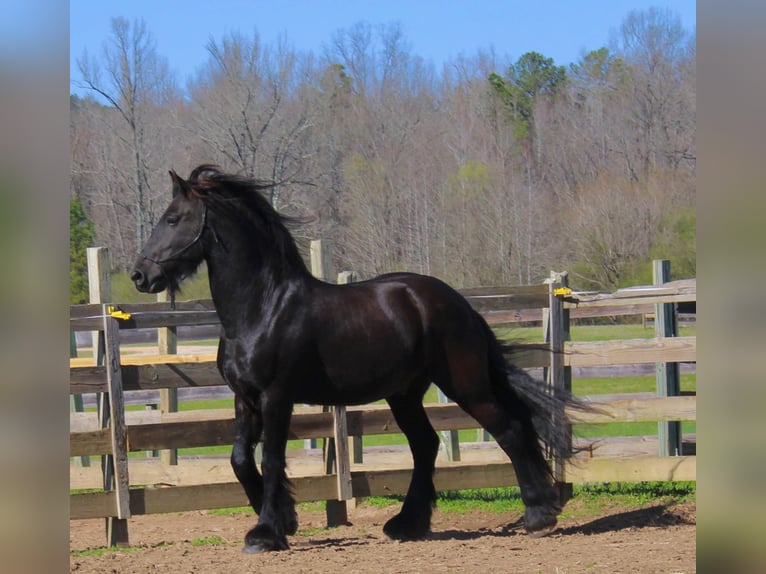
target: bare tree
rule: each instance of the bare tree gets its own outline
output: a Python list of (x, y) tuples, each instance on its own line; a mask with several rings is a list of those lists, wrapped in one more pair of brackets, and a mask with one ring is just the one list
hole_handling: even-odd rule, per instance
[(274, 207), (317, 215), (316, 224), (298, 231), (300, 241), (310, 236), (332, 238), (339, 266), (355, 269), (362, 277), (400, 269), (436, 274), (455, 284), (538, 282), (553, 269), (571, 269), (585, 285), (610, 288), (621, 284), (646, 260), (660, 237), (666, 246), (674, 242), (670, 222), (682, 219), (687, 231), (694, 207), (696, 76), (694, 35), (682, 30), (673, 13), (652, 10), (630, 14), (610, 46), (591, 51), (566, 71), (544, 55), (530, 52), (513, 62), (502, 61), (490, 50), (448, 61), (440, 72), (413, 53), (399, 25), (377, 26), (361, 23), (336, 33), (321, 56), (294, 52), (285, 38), (267, 46), (255, 35), (231, 34), (208, 42), (209, 61), (189, 83), (186, 100), (175, 98), (172, 79), (142, 24), (116, 20), (111, 40), (100, 60), (80, 59), (83, 81), (99, 99), (79, 101), (72, 116), (72, 183), (96, 221), (98, 234), (128, 259), (152, 219), (157, 195), (165, 193), (167, 168), (181, 169), (212, 161), (233, 172), (280, 182), (270, 196)]
[(310, 60), (300, 58), (284, 39), (275, 47), (264, 46), (255, 31), (251, 38), (235, 32), (218, 41), (211, 39), (207, 46), (209, 58), (206, 66), (191, 85), (191, 113), (187, 127), (193, 138), (201, 138), (203, 145), (198, 151), (201, 161), (213, 161), (231, 170), (250, 177), (272, 180), (278, 184), (270, 190), (272, 205), (281, 210), (296, 204), (294, 193), (299, 184), (315, 181), (315, 171), (313, 131), (316, 121), (316, 112), (302, 82), (313, 74)]
[[(115, 187), (103, 190), (118, 205), (129, 192), (133, 198), (129, 205), (129, 215), (133, 222), (134, 238), (129, 244), (120, 246), (125, 252), (115, 254), (118, 261), (128, 256), (127, 251), (134, 252), (147, 240), (156, 216), (155, 198), (152, 187), (158, 168), (151, 160), (153, 143), (160, 129), (158, 109), (170, 107), (177, 96), (174, 80), (168, 69), (166, 61), (157, 54), (155, 42), (141, 19), (130, 24), (125, 18), (113, 18), (110, 41), (104, 45), (101, 61), (92, 59), (86, 51), (78, 61), (79, 70), (82, 77), (81, 84), (102, 99), (108, 110), (99, 116), (104, 123), (104, 139), (116, 137), (115, 145), (121, 146), (130, 156), (129, 164), (115, 157), (93, 157), (93, 170), (98, 172)], [(115, 113), (121, 119), (121, 123), (114, 122)], [(129, 178), (121, 177), (129, 172)]]
[(630, 89), (627, 93), (631, 136), (622, 137), (622, 144), (625, 154), (636, 158), (631, 167), (633, 179), (645, 178), (650, 172), (659, 168), (677, 169), (681, 163), (693, 161), (693, 145), (691, 137), (695, 121), (693, 99), (688, 89), (689, 77), (685, 78), (678, 72), (688, 59), (687, 35), (682, 26), (679, 17), (669, 10), (651, 8), (645, 11), (633, 11), (623, 21), (616, 47), (630, 67)]

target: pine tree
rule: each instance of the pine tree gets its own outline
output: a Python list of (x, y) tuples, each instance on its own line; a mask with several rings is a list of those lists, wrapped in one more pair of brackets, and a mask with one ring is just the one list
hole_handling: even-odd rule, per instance
[(78, 197), (74, 196), (70, 202), (70, 304), (80, 304), (88, 301), (87, 255), (85, 250), (93, 244), (95, 238), (94, 225), (88, 218)]

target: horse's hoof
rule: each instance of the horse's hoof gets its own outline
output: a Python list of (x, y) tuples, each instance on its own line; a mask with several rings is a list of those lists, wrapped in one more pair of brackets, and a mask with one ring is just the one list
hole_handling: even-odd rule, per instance
[(298, 528), (298, 518), (297, 514), (294, 510), (291, 516), (285, 520), (285, 534), (289, 536), (293, 535), (297, 532)]
[(242, 553), (249, 554), (255, 554), (278, 551), (288, 550), (289, 548), (286, 542), (280, 543), (270, 540), (258, 540), (260, 541), (246, 542), (245, 546), (242, 549)]
[(253, 545), (245, 545), (242, 549), (242, 553), (247, 554), (257, 554), (269, 551), (271, 550), (259, 544), (255, 544)]
[(278, 536), (272, 532), (270, 528), (259, 525), (252, 529), (245, 537), (245, 545), (242, 551), (243, 553), (252, 554), (277, 551), (288, 550), (289, 546), (285, 537)]
[(403, 519), (401, 515), (396, 515), (384, 525), (383, 530), (387, 537), (393, 540), (404, 541), (420, 540), (426, 537), (430, 531), (430, 524), (420, 522), (416, 520), (410, 521)]
[(556, 510), (543, 507), (527, 507), (524, 518), (525, 529), (530, 536), (537, 538), (546, 536), (556, 529), (557, 521), (557, 514)]
[(541, 538), (547, 536), (556, 530), (555, 524), (554, 526), (534, 531), (528, 531), (528, 535), (533, 538)]

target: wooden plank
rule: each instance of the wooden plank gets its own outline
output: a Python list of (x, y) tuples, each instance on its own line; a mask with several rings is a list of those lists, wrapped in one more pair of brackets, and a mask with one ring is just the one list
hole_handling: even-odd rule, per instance
[(547, 293), (531, 293), (527, 294), (502, 295), (490, 296), (470, 296), (466, 298), (470, 305), (477, 311), (481, 313), (485, 313), (493, 311), (525, 310), (546, 308), (548, 306)]
[(570, 366), (588, 366), (666, 362), (696, 362), (696, 336), (664, 339), (636, 339), (609, 341), (587, 342), (568, 342), (565, 347), (565, 363)]
[[(231, 466), (229, 457), (225, 455), (196, 456), (181, 457), (177, 465), (165, 465), (159, 458), (131, 457), (128, 462), (132, 487), (141, 486), (187, 486), (216, 483), (237, 482)], [(322, 459), (314, 454), (308, 455), (302, 450), (287, 450), (287, 474), (288, 478), (319, 474), (322, 470)], [(70, 489), (102, 489), (98, 469), (75, 466), (70, 463)]]
[(99, 430), (80, 432), (74, 432), (70, 433), (70, 456), (76, 456), (105, 454), (110, 454), (111, 450), (111, 439), (109, 429), (99, 429)]
[[(129, 458), (129, 469), (131, 481), (131, 486), (184, 486), (232, 482), (237, 482), (228, 458), (212, 458), (186, 459), (182, 457), (177, 465), (163, 464), (160, 458)], [(98, 468), (76, 467), (70, 465), (70, 490), (100, 488)]]
[[(74, 433), (80, 435), (84, 433), (98, 430), (99, 428), (98, 414), (94, 411), (87, 411), (89, 412), (73, 413), (70, 414), (69, 425), (70, 433)], [(125, 417), (127, 426), (131, 424), (131, 416), (135, 411), (126, 411)], [(149, 422), (147, 419), (145, 422)]]
[[(113, 303), (116, 307), (130, 314), (132, 318), (120, 322), (120, 328), (145, 328), (174, 327), (184, 325), (209, 325), (220, 324), (212, 300), (194, 300), (192, 301), (176, 301), (175, 310), (171, 309), (170, 303)], [(75, 331), (86, 331), (100, 328), (102, 317), (102, 311), (99, 305), (72, 305), (70, 309), (70, 330)]]
[(76, 359), (70, 359), (70, 366), (74, 361), (78, 366), (70, 367), (70, 394), (76, 394), (96, 392), (104, 392), (106, 389), (106, 370), (104, 366), (79, 366), (86, 360), (92, 363), (92, 359), (87, 359), (80, 358)]
[[(248, 506), (249, 503), (239, 482), (178, 487), (134, 489), (130, 491), (130, 507), (133, 515), (152, 514)], [(108, 493), (80, 493), (70, 495), (70, 519), (82, 519), (113, 515), (114, 501), (114, 492)], [(296, 501), (300, 502), (333, 499), (337, 493), (334, 475), (318, 475), (292, 478)]]
[[(568, 479), (574, 483), (660, 481), (696, 481), (696, 457), (644, 457), (629, 459), (587, 459), (568, 464), (566, 471)], [(175, 512), (244, 506), (248, 504), (239, 482), (178, 487), (135, 489), (130, 491), (130, 505), (133, 515)], [(517, 481), (510, 463), (496, 463), (473, 465), (454, 463), (450, 466), (437, 468), (434, 479), (438, 491), (470, 488), (486, 488), (516, 485)], [(412, 472), (408, 468), (377, 471), (357, 471), (351, 473), (354, 496), (380, 496), (406, 493)], [(113, 493), (87, 493), (70, 495), (70, 519), (94, 518), (113, 515), (115, 506)], [(298, 502), (331, 499), (336, 493), (335, 477), (330, 474), (292, 478), (296, 498)]]
[[(225, 385), (214, 360), (197, 363), (196, 358), (178, 354), (176, 359), (168, 362), (167, 357), (152, 357), (150, 364), (129, 365), (124, 363), (137, 362), (148, 363), (146, 359), (134, 361), (135, 357), (123, 357), (121, 372), (124, 391), (143, 390), (159, 390), (165, 388), (187, 388)], [(97, 392), (105, 388), (105, 367), (72, 367), (70, 371), (70, 393), (82, 393)]]
[[(130, 507), (133, 515), (150, 514), (219, 508), (247, 506), (248, 502), (239, 482), (178, 487), (134, 489), (130, 491)], [(451, 490), (467, 488), (480, 488), (515, 485), (516, 481), (512, 466), (505, 464), (460, 465), (438, 468), (434, 477), (437, 490)], [(412, 472), (410, 468), (377, 471), (359, 471), (351, 473), (352, 485), (354, 496), (381, 496), (393, 494), (404, 494), (407, 490)], [(337, 493), (336, 477), (332, 475), (316, 475), (291, 478), (297, 502), (333, 499)], [(111, 515), (113, 504), (113, 493), (85, 493), (70, 495), (70, 519), (92, 518)]]
[[(129, 458), (129, 473), (132, 486), (186, 486), (236, 481), (228, 457), (222, 456), (183, 457), (178, 465), (163, 465), (159, 459)], [(598, 438), (578, 438), (574, 441), (577, 448), (576, 462), (583, 458), (628, 458), (656, 456), (658, 445), (657, 435)], [(407, 445), (384, 447), (366, 447), (365, 452), (365, 462), (352, 464), (351, 471), (370, 471), (412, 467), (412, 457)], [(494, 441), (478, 443), (463, 443), (463, 462), (476, 465), (508, 462), (507, 456)], [(320, 456), (308, 455), (301, 451), (288, 451), (287, 472), (289, 478), (317, 474), (324, 468)], [(70, 463), (70, 489), (101, 489), (103, 485), (100, 469), (96, 467), (80, 467)], [(696, 438), (695, 434), (685, 434), (683, 438), (685, 454), (694, 454)], [(436, 466), (449, 466), (453, 464), (440, 459)]]
[[(198, 409), (167, 413), (156, 410), (134, 410), (126, 411), (125, 418), (130, 433), (133, 426), (153, 424), (219, 420), (233, 420), (235, 415), (233, 408), (226, 408), (214, 409)], [(98, 430), (96, 412), (86, 412), (70, 416), (70, 431), (78, 433)]]
[(544, 347), (545, 343), (539, 343), (535, 344), (518, 344), (512, 352), (505, 355), (506, 360), (518, 367), (525, 369), (544, 367), (550, 366), (551, 360), (551, 354), (549, 350)]
[(131, 452), (147, 450), (160, 450), (164, 449), (227, 445), (232, 444), (235, 431), (234, 419), (227, 420), (210, 420), (137, 425), (130, 428), (129, 432)]
[[(217, 409), (207, 415), (197, 415), (193, 411), (163, 414), (162, 420), (167, 422), (133, 425), (128, 428), (128, 448), (130, 452), (176, 448), (227, 445), (231, 444), (234, 436), (234, 419), (228, 415), (233, 411), (227, 409)], [(324, 413), (305, 413), (293, 417), (288, 438), (292, 439), (315, 438), (332, 435), (333, 429), (332, 412)], [(104, 454), (105, 438), (107, 434), (103, 431), (70, 432), (70, 456), (78, 456), (82, 454)], [(141, 416), (153, 416), (144, 412)], [(196, 415), (204, 420), (195, 419)]]
[(493, 325), (523, 322), (538, 322), (542, 320), (542, 309), (491, 310), (479, 311), (489, 325)]
[[(646, 303), (622, 304), (617, 302), (607, 305), (597, 306), (581, 305), (565, 300), (564, 305), (565, 309), (570, 310), (570, 319), (579, 319), (599, 317), (609, 317), (647, 314), (653, 312), (654, 305)], [(482, 311), (482, 315), (490, 325), (524, 322), (542, 322), (542, 309), (524, 309), (506, 310), (499, 309)]]
[[(125, 391), (144, 390), (159, 390), (165, 388), (187, 388), (225, 385), (216, 365), (214, 354), (178, 354), (180, 355), (125, 356), (121, 358), (123, 386)], [(103, 366), (82, 365), (90, 359), (72, 359), (70, 363), (70, 394), (97, 392), (105, 390), (106, 371)], [(507, 359), (520, 368), (533, 368), (547, 365), (549, 361), (549, 353), (538, 345), (518, 344), (514, 352), (507, 355)]]
[[(596, 307), (615, 307), (603, 315), (634, 314), (627, 307), (679, 302), (696, 301), (696, 282), (687, 280), (664, 284), (661, 289), (647, 287), (621, 290), (615, 293), (605, 294), (574, 293), (565, 303), (565, 307), (573, 309), (573, 317), (583, 316), (599, 316), (585, 310)], [(531, 318), (524, 317), (519, 320), (540, 320), (539, 309), (547, 307), (547, 294), (545, 285), (508, 287), (489, 287), (459, 290), (475, 308), (487, 313), (490, 320), (492, 313), (508, 312), (500, 322), (513, 322), (515, 312), (525, 313), (534, 311)], [(133, 315), (132, 320), (121, 324), (121, 328), (152, 327), (169, 327), (183, 325), (199, 325), (218, 324), (218, 318), (211, 300), (176, 302), (176, 312), (171, 310), (169, 304), (147, 303), (116, 304), (120, 308)], [(70, 309), (70, 329), (74, 331), (95, 330), (101, 328), (100, 305), (72, 305)], [(636, 313), (645, 312), (637, 307)]]
[(546, 284), (537, 284), (533, 285), (497, 286), (491, 286), (467, 288), (462, 288), (457, 290), (462, 296), (468, 299), (472, 298), (491, 297), (507, 297), (511, 298), (536, 297), (544, 298), (547, 306), (547, 298), (548, 290)]
[(621, 303), (613, 305), (597, 307), (589, 306), (574, 305), (570, 303), (565, 303), (565, 307), (569, 309), (571, 319), (580, 319), (609, 316), (608, 317), (632, 315), (645, 315), (654, 311), (654, 306), (648, 303), (644, 304), (640, 303), (626, 305)]
[(665, 457), (656, 456), (654, 457), (619, 458), (598, 458), (579, 460), (569, 463), (567, 467), (567, 473), (568, 479), (575, 483), (610, 482), (676, 481), (696, 481), (696, 456), (687, 456)]
[[(124, 390), (156, 390), (164, 388), (184, 388), (226, 385), (217, 369), (214, 354), (182, 355), (122, 356), (122, 374)], [(654, 363), (658, 356), (677, 361), (694, 361), (696, 357), (696, 337), (678, 337), (677, 340), (663, 342), (657, 339), (641, 339), (605, 342), (567, 342), (565, 348), (565, 364), (569, 366), (588, 366), (633, 363)], [(105, 389), (105, 367), (78, 366), (70, 368), (70, 393), (98, 392)], [(522, 368), (542, 367), (549, 365), (550, 355), (546, 350), (519, 343), (517, 350), (507, 356), (508, 360)]]
[(115, 494), (112, 490), (108, 492), (95, 492), (70, 494), (70, 520), (81, 519), (106, 518), (115, 516)]
[(573, 410), (568, 410), (568, 414), (573, 422), (584, 423), (633, 422), (679, 420), (677, 421), (696, 421), (696, 396), (679, 396), (673, 397), (642, 399), (624, 399), (601, 403), (595, 402), (590, 403), (599, 411), (595, 412), (581, 412)]
[[(584, 438), (576, 438), (574, 444), (580, 450), (576, 454), (576, 458), (627, 458), (656, 456), (658, 449), (658, 437), (654, 435), (643, 435), (641, 436)], [(684, 455), (696, 455), (696, 435), (692, 433), (685, 433), (683, 437)]]
[(173, 354), (139, 355), (123, 355), (121, 363), (124, 365), (147, 366), (174, 365), (180, 366), (199, 363), (203, 364), (208, 363), (215, 363), (217, 359), (217, 352), (199, 353), (195, 354), (191, 353)]
[[(696, 294), (655, 294), (641, 293), (637, 291), (633, 293), (626, 293), (616, 296), (613, 294), (601, 294), (593, 296), (580, 298), (578, 294), (574, 293), (568, 302), (567, 300), (567, 306), (571, 308), (607, 308), (615, 306), (638, 305), (645, 304), (672, 303), (696, 301)], [(603, 315), (610, 315), (606, 311)]]
[[(234, 430), (234, 409), (208, 409), (163, 414), (142, 411), (128, 412), (127, 417), (132, 421), (161, 420), (146, 424), (131, 424), (128, 428), (129, 450), (133, 451), (231, 444)], [(622, 398), (605, 402), (591, 401), (597, 412), (584, 413), (569, 409), (567, 413), (575, 422), (592, 423), (674, 420), (696, 420), (696, 396), (681, 396), (676, 397), (640, 399)], [(349, 435), (367, 435), (401, 433), (387, 405), (369, 405), (347, 410), (346, 416)], [(291, 419), (289, 439), (318, 438), (331, 435), (334, 429), (332, 413), (306, 413), (296, 412)], [(425, 409), (436, 431), (479, 428), (479, 424), (456, 404), (428, 404)], [(107, 430), (85, 430), (70, 433), (70, 456), (105, 454), (109, 452), (109, 436)], [(87, 424), (94, 425), (92, 415)]]

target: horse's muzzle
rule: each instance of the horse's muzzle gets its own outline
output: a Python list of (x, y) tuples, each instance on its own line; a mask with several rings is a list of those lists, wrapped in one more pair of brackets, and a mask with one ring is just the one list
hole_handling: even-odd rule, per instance
[(160, 275), (151, 278), (146, 272), (136, 267), (131, 271), (130, 278), (138, 291), (146, 293), (157, 293), (164, 290), (167, 286), (164, 277)]
[(146, 291), (148, 285), (145, 274), (141, 271), (137, 269), (134, 269), (130, 276), (131, 281), (135, 284), (136, 288), (140, 291)]

